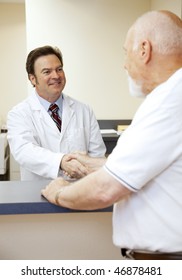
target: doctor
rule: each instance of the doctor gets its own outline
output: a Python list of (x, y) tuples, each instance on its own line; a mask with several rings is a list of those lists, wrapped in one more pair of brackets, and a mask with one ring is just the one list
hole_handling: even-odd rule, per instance
[[(76, 151), (85, 151), (92, 157), (104, 157), (106, 149), (101, 136), (98, 124), (93, 112), (90, 107), (62, 93), (66, 83), (65, 74), (63, 68), (63, 62), (62, 55), (59, 49), (48, 46), (45, 46), (35, 49), (30, 52), (27, 58), (26, 67), (29, 79), (34, 88), (32, 95), (16, 106), (8, 113), (7, 128), (8, 126), (8, 139), (11, 152), (15, 159), (20, 164), (21, 180), (39, 180), (43, 178), (52, 179), (67, 174), (74, 178), (80, 178), (88, 174), (89, 170), (83, 165), (76, 160), (68, 160), (68, 153)], [(52, 104), (58, 107), (57, 117), (59, 124), (55, 122), (52, 111), (49, 108)]]

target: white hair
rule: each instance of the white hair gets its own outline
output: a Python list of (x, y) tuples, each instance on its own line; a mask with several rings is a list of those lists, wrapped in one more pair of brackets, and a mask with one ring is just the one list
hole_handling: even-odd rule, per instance
[(142, 40), (148, 40), (152, 43), (153, 51), (163, 54), (171, 54), (178, 53), (182, 54), (182, 22), (180, 18), (173, 14), (169, 12), (165, 11), (154, 11), (146, 13), (142, 16), (136, 21), (131, 29), (134, 33), (134, 44), (133, 49), (135, 50), (138, 48), (139, 44)]

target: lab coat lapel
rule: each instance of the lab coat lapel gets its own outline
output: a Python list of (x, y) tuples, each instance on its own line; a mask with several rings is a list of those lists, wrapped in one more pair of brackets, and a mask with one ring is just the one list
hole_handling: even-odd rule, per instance
[(65, 131), (66, 131), (68, 126), (69, 126), (69, 122), (70, 123), (72, 118), (73, 118), (74, 113), (73, 104), (74, 106), (74, 101), (67, 96), (64, 95), (63, 101), (63, 105), (62, 122), (62, 129), (61, 134), (63, 138)]
[(42, 127), (47, 127), (48, 125), (51, 132), (51, 134), (55, 134), (56, 136), (61, 133), (58, 130), (56, 125), (52, 119), (49, 115), (48, 113), (40, 103), (34, 92), (29, 98), (29, 102), (32, 110), (32, 115), (33, 113), (34, 118), (40, 121), (42, 125)]

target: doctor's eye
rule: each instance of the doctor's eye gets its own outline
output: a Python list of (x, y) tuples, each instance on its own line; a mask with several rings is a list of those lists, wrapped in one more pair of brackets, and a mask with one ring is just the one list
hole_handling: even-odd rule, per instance
[(51, 73), (51, 71), (49, 70), (44, 70), (42, 73), (45, 75), (47, 75)]
[(62, 66), (58, 68), (57, 71), (58, 72), (62, 72), (63, 71), (63, 67)]

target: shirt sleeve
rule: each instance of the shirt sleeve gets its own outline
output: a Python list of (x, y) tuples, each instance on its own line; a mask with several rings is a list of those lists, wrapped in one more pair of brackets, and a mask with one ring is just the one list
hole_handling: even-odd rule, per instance
[(181, 134), (181, 123), (177, 122), (174, 118), (173, 108), (167, 108), (161, 106), (161, 108), (157, 107), (142, 113), (141, 117), (137, 118), (124, 133), (120, 136), (117, 145), (108, 159), (105, 165), (105, 169), (113, 176), (128, 188), (134, 191), (138, 190), (145, 186), (149, 181), (162, 172), (178, 158), (181, 154), (181, 143), (182, 139)]

